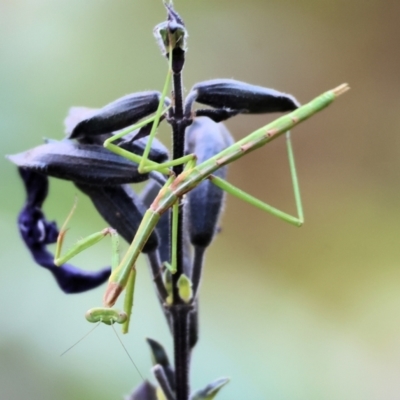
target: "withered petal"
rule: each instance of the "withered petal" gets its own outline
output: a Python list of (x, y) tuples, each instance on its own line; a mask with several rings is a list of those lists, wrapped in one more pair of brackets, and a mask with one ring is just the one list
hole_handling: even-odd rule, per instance
[(40, 207), (47, 196), (33, 196), (34, 193), (47, 193), (48, 183), (47, 177), (28, 170), (19, 171), (24, 183), (27, 195), (27, 200), (25, 205), (18, 216), (18, 225), (21, 236), (37, 264), (51, 272), (56, 280), (60, 288), (66, 293), (78, 293), (92, 289), (104, 283), (108, 278), (111, 272), (111, 268), (105, 268), (96, 272), (88, 272), (79, 269), (70, 264), (65, 264), (58, 268), (54, 263), (54, 256), (48, 251), (46, 246), (56, 242), (59, 233), (55, 222), (48, 222), (45, 217)]

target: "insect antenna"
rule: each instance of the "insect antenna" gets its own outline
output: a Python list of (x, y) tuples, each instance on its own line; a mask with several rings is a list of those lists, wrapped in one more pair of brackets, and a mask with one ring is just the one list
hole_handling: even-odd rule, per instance
[(61, 352), (60, 357), (64, 355), (65, 354), (79, 343), (84, 339), (90, 334), (100, 325), (101, 321), (97, 324), (88, 332), (76, 342), (62, 353)]
[(122, 341), (115, 329), (113, 325), (115, 324), (111, 324), (111, 326), (118, 340), (122, 346), (127, 355), (138, 373), (142, 380), (145, 381), (137, 366), (133, 360), (125, 346)]

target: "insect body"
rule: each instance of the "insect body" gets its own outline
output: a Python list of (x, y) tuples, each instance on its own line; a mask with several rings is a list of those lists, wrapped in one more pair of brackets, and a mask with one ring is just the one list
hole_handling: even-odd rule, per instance
[[(121, 263), (112, 273), (104, 297), (105, 305), (112, 306), (126, 285), (129, 274), (135, 263), (147, 238), (154, 229), (159, 219), (161, 214), (173, 206), (179, 198), (206, 179), (210, 179), (213, 183), (229, 193), (296, 226), (301, 226), (303, 222), (301, 207), (301, 203), (297, 203), (300, 217), (294, 217), (276, 209), (244, 192), (225, 181), (212, 175), (213, 172), (222, 166), (230, 163), (256, 149), (268, 143), (315, 113), (328, 106), (338, 96), (349, 88), (345, 84), (327, 92), (293, 112), (280, 118), (273, 122), (259, 129), (215, 156), (199, 165), (195, 165), (195, 157), (187, 163), (183, 172), (177, 177), (171, 177), (160, 191), (153, 203), (145, 214), (134, 239)], [(295, 186), (295, 194), (299, 188)], [(295, 177), (294, 170), (291, 177)]]

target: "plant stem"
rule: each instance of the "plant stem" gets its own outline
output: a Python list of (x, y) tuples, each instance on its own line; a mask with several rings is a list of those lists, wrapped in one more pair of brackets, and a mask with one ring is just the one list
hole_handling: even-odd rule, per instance
[[(176, 387), (176, 400), (188, 400), (190, 391), (189, 378), (189, 360), (190, 356), (189, 339), (189, 314), (191, 309), (190, 305), (185, 304), (179, 296), (177, 283), (179, 278), (184, 272), (184, 251), (183, 230), (184, 210), (181, 199), (179, 199), (178, 229), (177, 242), (177, 272), (172, 276), (173, 294), (173, 303), (170, 308), (170, 314), (172, 318), (172, 330), (174, 345), (174, 356)], [(182, 77), (181, 70), (173, 73), (174, 97), (175, 103), (172, 117), (170, 121), (173, 131), (173, 159), (181, 158), (184, 154), (185, 148), (185, 130), (189, 123), (184, 119), (183, 112), (182, 81)], [(183, 165), (179, 165), (172, 168), (177, 177), (183, 170)]]
[[(181, 158), (184, 154), (185, 142), (185, 133), (186, 125), (183, 119), (183, 109), (182, 86), (182, 77), (181, 72), (173, 74), (174, 96), (175, 104), (171, 121), (173, 132), (173, 159)], [(178, 233), (177, 242), (177, 272), (172, 276), (173, 290), (173, 304), (180, 304), (182, 303), (178, 295), (177, 282), (179, 278), (184, 271), (183, 260), (183, 208), (181, 205), (182, 200), (179, 199)], [(183, 165), (181, 164), (173, 167), (173, 171), (177, 177), (183, 170)]]
[(190, 391), (189, 384), (189, 380), (190, 358), (188, 337), (189, 327), (189, 314), (191, 310), (191, 306), (184, 304), (174, 305), (171, 307), (172, 325), (172, 331), (174, 339), (175, 378), (176, 380), (176, 400), (188, 400)]

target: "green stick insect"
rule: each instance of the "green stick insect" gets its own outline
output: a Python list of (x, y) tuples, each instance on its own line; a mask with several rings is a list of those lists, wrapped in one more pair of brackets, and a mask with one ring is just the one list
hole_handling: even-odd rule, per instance
[[(289, 130), (329, 105), (340, 95), (350, 89), (346, 83), (317, 97), (308, 103), (264, 126), (205, 161), (196, 165), (196, 156), (192, 154), (170, 161), (158, 164), (148, 159), (148, 154), (160, 119), (165, 118), (170, 106), (163, 110), (172, 72), (172, 57), (169, 57), (169, 70), (160, 101), (155, 115), (118, 133), (104, 142), (104, 147), (111, 151), (139, 164), (139, 170), (143, 173), (157, 171), (169, 176), (166, 182), (145, 214), (133, 240), (120, 263), (117, 254), (117, 236), (115, 231), (109, 228), (83, 239), (70, 249), (64, 256), (60, 257), (61, 247), (65, 231), (63, 228), (58, 241), (55, 261), (59, 266), (81, 251), (93, 245), (107, 235), (111, 235), (113, 243), (114, 253), (112, 271), (103, 299), (104, 307), (91, 309), (87, 312), (86, 317), (90, 322), (103, 322), (107, 324), (124, 323), (123, 331), (127, 333), (132, 304), (135, 275), (135, 264), (140, 253), (148, 238), (155, 228), (162, 214), (172, 208), (173, 222), (178, 212), (179, 199), (207, 179), (221, 189), (295, 226), (301, 226), (304, 220), (299, 188)], [(298, 217), (285, 213), (244, 192), (213, 173), (224, 166), (263, 146), (283, 134), (287, 134), (287, 149)], [(254, 93), (254, 86), (251, 87), (252, 91), (246, 91), (246, 86), (237, 87), (239, 82), (230, 80), (218, 80), (196, 85), (192, 90), (194, 99), (205, 104), (218, 107), (219, 96), (225, 89), (231, 92), (236, 90), (242, 93)], [(145, 153), (141, 156), (129, 152), (112, 143), (138, 128), (148, 127), (150, 123), (152, 128)], [(193, 300), (193, 294), (190, 290), (190, 279), (181, 275), (179, 293), (186, 302)], [(176, 270), (176, 257), (173, 252), (176, 247), (176, 223), (173, 223), (172, 234), (172, 255), (171, 264), (167, 266), (173, 274)], [(111, 309), (124, 289), (128, 292), (123, 312)], [(184, 164), (183, 172), (176, 176), (169, 167)], [(78, 124), (72, 133), (71, 139), (79, 136), (82, 125)], [(286, 96), (278, 92), (273, 91), (274, 96)], [(165, 295), (163, 300), (167, 301)]]
[[(27, 200), (17, 220), (20, 232), (36, 263), (52, 272), (62, 290), (68, 293), (78, 293), (95, 287), (109, 279), (101, 307), (89, 310), (86, 314), (87, 321), (108, 324), (121, 323), (123, 334), (128, 331), (131, 314), (136, 274), (135, 264), (141, 252), (147, 254), (157, 292), (174, 339), (174, 371), (162, 354), (150, 344), (157, 363), (154, 373), (166, 399), (189, 399), (189, 377), (190, 353), (198, 339), (197, 298), (205, 251), (215, 235), (225, 191), (295, 226), (301, 226), (304, 220), (299, 187), (290, 137), (290, 129), (320, 111), (349, 89), (348, 84), (343, 84), (319, 96), (302, 106), (291, 95), (230, 79), (218, 79), (195, 84), (187, 96), (183, 98), (182, 70), (184, 65), (186, 30), (183, 22), (170, 3), (165, 3), (168, 15), (167, 20), (156, 27), (154, 33), (169, 64), (167, 76), (162, 93), (155, 91), (134, 93), (120, 98), (100, 109), (72, 108), (66, 120), (67, 140), (49, 141), (43, 145), (8, 158), (18, 166), (27, 192)], [(293, 216), (275, 208), (232, 185), (224, 179), (227, 165), (270, 142), (286, 132), (288, 156), (297, 214)], [(47, 221), (41, 209), (47, 195), (48, 183), (47, 176), (70, 180), (91, 199), (96, 209), (112, 228), (107, 228), (79, 241), (62, 256), (61, 252), (67, 226), (75, 209), (75, 204), (59, 234), (55, 223)], [(87, 273), (65, 263), (71, 258), (109, 235), (112, 241), (113, 254), (111, 271), (107, 268), (95, 273)], [(257, 130), (235, 143), (221, 122), (238, 114), (255, 114), (272, 112), (289, 112), (283, 116)], [(159, 123), (164, 120), (172, 127), (173, 153), (170, 159), (167, 150), (155, 137)], [(228, 380), (224, 379), (215, 382), (193, 398), (211, 399)], [(118, 253), (118, 234), (131, 244), (120, 262)], [(128, 184), (140, 182), (152, 178), (141, 195), (137, 195)], [(123, 312), (112, 308), (124, 289), (126, 293)], [(54, 243), (58, 234), (55, 258), (47, 249), (48, 244)], [(194, 102), (208, 106), (203, 109), (193, 109)], [(172, 82), (172, 100), (167, 97)], [(189, 254), (189, 241), (194, 250)]]
[[(181, 71), (183, 67), (185, 50), (185, 29), (183, 23), (171, 7), (167, 7), (169, 11), (169, 20), (156, 27), (155, 32), (169, 62), (169, 69), (162, 93), (154, 92), (145, 92), (127, 96), (91, 113), (75, 124), (70, 133), (70, 139), (78, 139), (79, 143), (98, 144), (100, 134), (106, 134), (108, 138), (103, 143), (104, 147), (121, 158), (137, 163), (139, 174), (151, 173), (164, 184), (143, 217), (134, 237), (124, 257), (120, 262), (118, 254), (118, 235), (114, 229), (108, 228), (81, 240), (61, 257), (61, 251), (67, 224), (72, 215), (74, 207), (59, 234), (54, 263), (61, 265), (78, 253), (93, 245), (109, 234), (112, 238), (113, 248), (112, 271), (103, 299), (104, 307), (89, 310), (85, 316), (90, 322), (123, 323), (123, 332), (127, 332), (133, 299), (134, 284), (136, 275), (135, 264), (137, 259), (156, 227), (162, 214), (172, 208), (171, 249), (171, 264), (163, 262), (172, 275), (177, 271), (178, 223), (180, 201), (186, 193), (190, 196), (202, 182), (208, 181), (225, 191), (295, 226), (301, 226), (304, 220), (299, 188), (289, 130), (301, 122), (328, 106), (337, 97), (348, 90), (348, 85), (344, 84), (319, 96), (301, 107), (292, 96), (272, 90), (228, 79), (211, 80), (194, 85), (183, 104), (182, 94)], [(283, 212), (244, 192), (222, 178), (220, 172), (226, 165), (265, 145), (285, 132), (287, 136), (287, 148), (297, 213), (296, 217)], [(172, 161), (156, 162), (149, 157), (160, 120), (166, 119), (177, 132), (184, 138), (186, 129), (199, 124), (200, 116), (206, 119), (199, 125), (222, 134), (218, 123), (240, 113), (260, 113), (293, 111), (259, 129), (235, 143), (228, 145), (229, 139), (220, 151), (198, 162), (195, 154), (173, 157)], [(179, 280), (174, 279), (176, 287), (169, 290), (159, 279), (157, 289), (161, 301), (168, 305), (174, 303), (173, 295), (178, 295), (183, 302), (189, 303), (195, 300), (200, 278), (194, 274), (190, 278), (180, 271)], [(123, 144), (121, 138), (131, 133), (130, 142), (148, 136), (146, 147), (141, 155), (131, 153)], [(123, 313), (111, 308), (125, 288), (127, 293)], [(174, 97), (172, 102), (167, 96), (172, 76), (174, 76)], [(194, 101), (212, 108), (193, 110)], [(82, 155), (81, 145), (70, 144), (61, 146), (72, 146), (72, 153), (79, 151)], [(22, 166), (26, 166), (26, 158), (33, 156), (31, 151), (23, 156)], [(97, 146), (97, 154), (106, 161), (108, 156), (99, 151)], [(90, 168), (97, 163), (96, 157), (92, 157)], [(92, 153), (94, 146), (82, 153)], [(70, 177), (80, 187), (75, 175)], [(96, 167), (93, 167), (92, 177), (96, 175)], [(153, 116), (136, 123), (154, 112)], [(116, 182), (110, 183), (116, 185), (130, 181)], [(13, 159), (18, 165), (19, 156)], [(111, 136), (110, 132), (122, 130)], [(39, 156), (39, 166), (44, 164)], [(60, 158), (50, 156), (52, 161)], [(87, 186), (84, 191), (91, 191)], [(123, 166), (129, 171), (131, 167)]]

